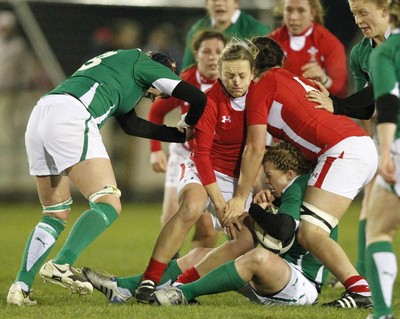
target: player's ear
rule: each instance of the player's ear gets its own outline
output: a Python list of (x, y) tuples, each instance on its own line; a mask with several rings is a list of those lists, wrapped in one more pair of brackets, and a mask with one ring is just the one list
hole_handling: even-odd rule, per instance
[(286, 175), (289, 181), (293, 180), (298, 174), (294, 171), (292, 170), (288, 170), (286, 173)]

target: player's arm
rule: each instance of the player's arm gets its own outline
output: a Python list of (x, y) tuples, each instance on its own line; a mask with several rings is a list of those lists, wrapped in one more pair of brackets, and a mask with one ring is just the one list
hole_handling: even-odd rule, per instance
[(137, 115), (134, 109), (126, 114), (120, 116), (116, 116), (117, 121), (125, 133), (129, 135), (152, 139), (156, 139), (162, 141), (167, 142), (184, 143), (186, 138), (186, 132), (182, 132), (177, 129), (179, 128), (155, 124), (137, 116)]
[[(148, 115), (148, 120), (153, 123), (161, 125), (164, 123), (165, 116), (174, 109), (179, 106), (179, 100), (171, 97), (167, 99), (162, 99), (160, 98), (155, 100), (150, 107)], [(151, 152), (162, 151), (162, 147), (159, 140), (150, 140), (150, 148)]]
[(375, 107), (372, 86), (370, 85), (359, 91), (345, 98), (340, 98), (329, 94), (326, 88), (319, 82), (315, 82), (315, 83), (319, 90), (312, 90), (307, 92), (306, 95), (307, 99), (311, 102), (318, 103), (314, 108), (323, 109), (337, 115), (345, 115), (349, 117), (360, 119), (369, 119), (373, 115)]
[(240, 169), (240, 173), (237, 187), (233, 198), (228, 202), (226, 206), (223, 220), (223, 224), (228, 224), (230, 223), (243, 214), (246, 201), (251, 191), (259, 171), (265, 150), (266, 130), (266, 125), (250, 125), (247, 129), (246, 145), (243, 151)]
[(185, 81), (181, 80), (172, 92), (172, 96), (185, 101), (189, 103), (190, 105), (189, 109), (185, 117), (185, 123), (189, 126), (193, 126), (197, 123), (204, 111), (207, 100), (206, 95), (198, 88)]
[(330, 96), (333, 102), (333, 106), (334, 114), (341, 115), (346, 115), (346, 116), (358, 119), (370, 119), (374, 112), (375, 108), (373, 90), (372, 85), (368, 85), (363, 89), (345, 98), (341, 98), (333, 96)]
[(397, 112), (400, 107), (400, 99), (396, 96), (389, 93), (378, 98), (376, 102), (377, 104), (377, 129), (379, 141), (380, 155), (379, 172), (387, 182), (392, 184), (395, 183), (394, 166), (391, 151), (392, 144), (394, 140), (397, 127)]
[(265, 209), (258, 204), (253, 203), (249, 210), (249, 214), (257, 223), (264, 231), (273, 237), (280, 240), (284, 242), (285, 241), (290, 239), (294, 236), (296, 229), (296, 223), (293, 217), (284, 213), (274, 214)]

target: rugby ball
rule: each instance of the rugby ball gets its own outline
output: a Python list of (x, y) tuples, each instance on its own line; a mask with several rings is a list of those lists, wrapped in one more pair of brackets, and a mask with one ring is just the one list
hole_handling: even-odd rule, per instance
[[(280, 240), (273, 237), (264, 231), (258, 223), (254, 220), (253, 229), (255, 234), (260, 244), (263, 248), (267, 249), (276, 254), (279, 255), (286, 253), (292, 246), (295, 240), (295, 236), (288, 240), (284, 242)], [(275, 207), (267, 207), (266, 213), (276, 214), (279, 210)]]

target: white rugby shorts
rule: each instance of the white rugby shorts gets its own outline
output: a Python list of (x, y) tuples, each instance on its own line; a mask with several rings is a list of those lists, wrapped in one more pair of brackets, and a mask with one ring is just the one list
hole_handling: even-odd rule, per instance
[(392, 185), (386, 182), (382, 176), (378, 174), (377, 178), (376, 179), (376, 183), (385, 189), (386, 189), (393, 192), (399, 197), (400, 197), (400, 139), (396, 139), (393, 143), (391, 149), (393, 159), (394, 163), (395, 171), (394, 173), (396, 181), (394, 185)]
[(180, 144), (182, 143), (169, 143), (169, 151), (167, 167), (165, 179), (165, 187), (173, 187), (177, 189), (181, 173), (181, 168), (180, 164), (184, 161), (189, 158), (191, 153), (190, 148), (188, 143)]
[(238, 292), (250, 300), (255, 303), (267, 305), (294, 305), (292, 306), (309, 305), (314, 304), (318, 298), (318, 291), (314, 283), (307, 279), (299, 269), (294, 265), (288, 262), (288, 264), (291, 269), (291, 277), (288, 283), (281, 291), (274, 295), (266, 296), (260, 294), (249, 284), (246, 285), (238, 290)]
[(28, 122), (25, 134), (25, 141), (29, 165), (30, 174), (34, 176), (55, 175), (63, 174), (64, 170), (84, 160), (95, 158), (109, 158), (96, 123), (82, 103), (73, 97), (68, 95), (48, 95), (41, 98), (34, 108)]
[(319, 156), (317, 164), (312, 173), (308, 183), (309, 186), (313, 186), (339, 195), (352, 199), (359, 193), (363, 186), (367, 184), (374, 176), (376, 172), (378, 164), (378, 155), (376, 147), (372, 139), (366, 135), (361, 137), (350, 137), (345, 139), (329, 149), (323, 154)]
[[(182, 169), (181, 172), (182, 172), (177, 191), (180, 193), (183, 188), (187, 185), (192, 183), (196, 183), (202, 185), (195, 163), (190, 159), (186, 159), (181, 165)], [(226, 202), (232, 199), (235, 190), (237, 186), (238, 180), (220, 172), (214, 171), (216, 178), (217, 183), (223, 197)], [(209, 197), (204, 209), (209, 211), (213, 219), (214, 227), (217, 230), (222, 230), (223, 228), (220, 223), (216, 215), (216, 211), (214, 205)], [(252, 201), (252, 191), (247, 200), (245, 207), (245, 211), (248, 211)]]

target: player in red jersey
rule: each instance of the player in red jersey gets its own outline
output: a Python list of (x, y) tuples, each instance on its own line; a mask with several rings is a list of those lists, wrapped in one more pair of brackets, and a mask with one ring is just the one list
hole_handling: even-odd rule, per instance
[[(166, 173), (165, 180), (163, 205), (161, 219), (162, 226), (164, 226), (169, 219), (179, 208), (177, 188), (180, 175), (180, 163), (189, 158), (192, 148), (188, 142), (182, 144), (178, 143), (170, 143), (168, 158), (162, 149), (161, 142), (156, 140), (151, 140), (150, 145), (151, 151), (150, 162), (154, 171)], [(198, 33), (193, 40), (193, 50), (197, 64), (183, 71), (179, 76), (183, 79), (204, 91), (211, 87), (219, 77), (219, 72), (217, 66), (218, 59), (226, 43), (226, 38), (222, 33), (212, 30), (203, 30)], [(196, 224), (195, 232), (192, 239), (192, 248), (199, 247), (214, 247), (217, 239), (217, 233), (213, 227), (212, 220), (209, 214), (205, 213), (200, 218)], [(181, 100), (172, 97), (169, 99), (158, 99), (151, 106), (148, 117), (149, 121), (159, 124), (163, 124), (166, 115), (178, 107), (183, 115), (188, 111), (189, 105)]]
[[(181, 164), (182, 173), (178, 188), (180, 208), (169, 220), (163, 228), (158, 238), (150, 260), (135, 296), (138, 302), (145, 303), (153, 302), (152, 295), (158, 282), (175, 252), (181, 247), (188, 232), (206, 209), (213, 213), (216, 229), (221, 228), (220, 224), (226, 201), (231, 199), (236, 186), (239, 173), (241, 156), (245, 142), (245, 122), (246, 96), (253, 77), (254, 60), (258, 50), (251, 43), (239, 40), (228, 43), (221, 55), (218, 64), (221, 79), (207, 91), (207, 101), (206, 112), (194, 130), (194, 137), (193, 152), (191, 158)], [(240, 252), (240, 245), (235, 245), (236, 250), (232, 249), (233, 257), (228, 256), (224, 258), (234, 258), (253, 247), (246, 247)], [(250, 206), (251, 198), (249, 191), (246, 201), (246, 206)], [(261, 152), (259, 162), (263, 156)], [(247, 241), (242, 242), (246, 245)]]
[(347, 73), (346, 54), (344, 46), (337, 37), (324, 27), (324, 13), (320, 0), (281, 0), (277, 8), (282, 9), (283, 21), (283, 25), (272, 32), (269, 36), (280, 44), (285, 53), (286, 57), (284, 68), (297, 75), (301, 75), (307, 78), (319, 81), (328, 89), (331, 94), (341, 97), (345, 97), (347, 93)]
[(339, 299), (327, 304), (327, 306), (344, 307), (372, 307), (371, 296), (368, 284), (364, 278), (359, 275), (341, 247), (329, 237), (331, 229), (336, 226), (360, 190), (374, 175), (377, 169), (378, 155), (372, 140), (363, 129), (347, 117), (335, 115), (316, 108), (316, 103), (309, 102), (306, 97), (307, 91), (316, 89), (312, 81), (296, 76), (282, 68), (284, 53), (277, 43), (266, 37), (265, 42), (270, 42), (266, 48), (272, 55), (281, 57), (280, 62), (264, 73), (262, 77), (250, 91), (247, 98), (247, 119), (249, 126), (246, 148), (243, 154), (240, 179), (234, 198), (227, 204), (222, 222), (227, 225), (243, 213), (243, 198), (247, 197), (257, 173), (256, 164), (252, 157), (259, 152), (265, 141), (266, 129), (273, 136), (297, 146), (307, 158), (315, 161), (315, 166), (308, 185), (302, 208), (301, 222), (297, 237), (302, 246), (315, 256), (342, 282), (346, 289), (345, 294)]

